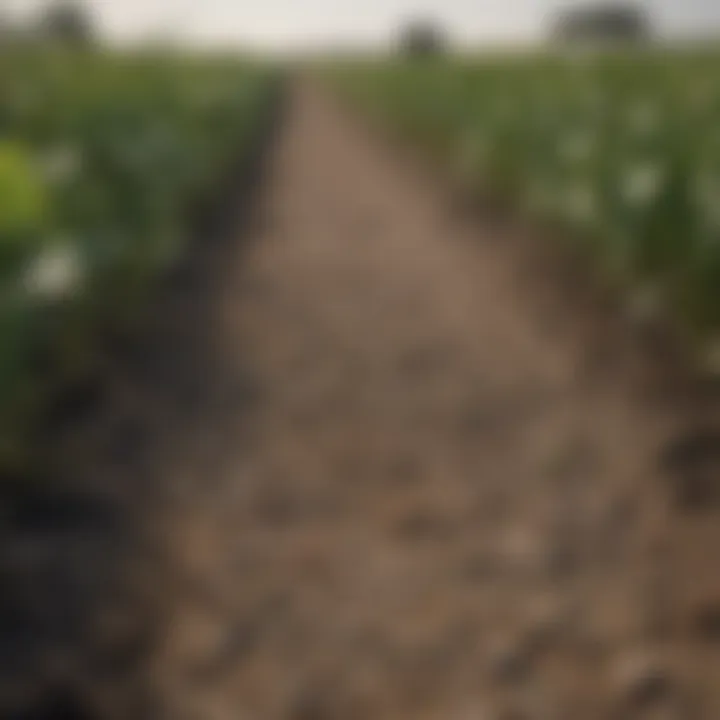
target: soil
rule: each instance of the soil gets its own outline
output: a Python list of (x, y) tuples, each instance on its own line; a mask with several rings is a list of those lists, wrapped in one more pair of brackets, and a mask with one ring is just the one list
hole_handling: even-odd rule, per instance
[[(249, 220), (219, 230), (198, 251), (154, 312), (143, 340), (111, 357), (112, 377), (99, 411), (66, 432), (61, 444), (66, 466), (82, 467), (71, 481), (105, 503), (79, 514), (96, 525), (71, 520), (43, 544), (35, 531), (13, 535), (4, 545), (1, 567), (85, 567), (75, 585), (66, 570), (49, 585), (33, 581), (17, 605), (38, 604), (40, 618), (55, 604), (65, 627), (84, 627), (83, 654), (67, 654), (79, 637), (55, 639), (26, 693), (46, 688), (40, 705), (7, 718), (145, 717), (172, 720), (476, 720), (713, 719), (720, 716), (720, 442), (713, 399), (700, 400), (668, 376), (638, 331), (594, 308), (576, 274), (553, 272), (533, 233), (490, 215), (463, 212), (437, 180), (409, 166), (311, 84), (296, 83)], [(86, 604), (94, 597), (92, 621), (71, 616)], [(76, 508), (66, 493), (57, 507)], [(62, 695), (74, 683), (81, 695)]]

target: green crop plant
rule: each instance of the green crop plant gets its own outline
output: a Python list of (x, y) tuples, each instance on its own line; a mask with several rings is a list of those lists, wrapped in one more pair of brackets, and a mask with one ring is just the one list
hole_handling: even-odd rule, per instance
[(464, 186), (482, 194), (506, 198), (531, 219), (567, 228), (589, 246), (599, 265), (631, 296), (640, 287), (651, 287), (675, 320), (687, 330), (690, 342), (711, 337), (720, 329), (720, 86), (720, 51), (694, 48), (682, 50), (531, 54), (518, 56), (444, 58), (417, 63), (396, 59), (340, 64), (326, 70), (331, 83), (357, 108), (436, 158), (459, 177)]
[(265, 121), (275, 81), (274, 71), (245, 62), (231, 59), (31, 49), (0, 53), (0, 471), (27, 450), (27, 437), (48, 403), (55, 384), (84, 373), (91, 367), (99, 331), (109, 324), (139, 313), (151, 290), (187, 246), (190, 214), (216, 194), (232, 163), (252, 151), (256, 131)]

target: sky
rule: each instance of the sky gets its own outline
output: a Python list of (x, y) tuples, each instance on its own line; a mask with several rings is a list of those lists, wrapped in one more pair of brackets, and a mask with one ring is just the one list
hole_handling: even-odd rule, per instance
[[(437, 21), (458, 44), (525, 42), (541, 38), (554, 12), (560, 7), (580, 3), (570, 0), (85, 0), (104, 34), (115, 41), (126, 42), (160, 34), (173, 35), (195, 45), (241, 45), (270, 50), (292, 50), (326, 46), (377, 46), (387, 41), (404, 20), (419, 16)], [(662, 33), (683, 34), (715, 30), (720, 34), (720, 0), (643, 0)], [(32, 12), (44, 0), (0, 0), (0, 6), (22, 15)]]

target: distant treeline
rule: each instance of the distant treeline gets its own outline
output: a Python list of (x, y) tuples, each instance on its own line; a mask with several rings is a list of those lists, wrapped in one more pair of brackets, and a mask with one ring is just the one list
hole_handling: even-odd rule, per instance
[(87, 7), (78, 0), (51, 0), (46, 5), (42, 6), (36, 15), (22, 22), (0, 13), (0, 42), (6, 45), (39, 42), (59, 42), (76, 46), (88, 46), (95, 41), (96, 35), (93, 19)]
[[(608, 1), (591, 4), (567, 6), (556, 13), (549, 23), (548, 34), (550, 41), (563, 44), (592, 45), (635, 43), (649, 40), (653, 35), (651, 19), (643, 9), (631, 2)], [(405, 24), (398, 33), (397, 50), (402, 54), (409, 57), (427, 57), (442, 54), (448, 49), (451, 43), (438, 23), (428, 20), (415, 20)]]

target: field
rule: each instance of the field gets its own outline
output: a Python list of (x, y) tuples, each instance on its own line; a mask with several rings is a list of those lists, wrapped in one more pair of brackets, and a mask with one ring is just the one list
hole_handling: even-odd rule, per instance
[(439, 160), (471, 191), (506, 202), (534, 222), (568, 233), (591, 252), (592, 261), (640, 313), (662, 312), (678, 319), (691, 335), (709, 337), (720, 325), (720, 138), (717, 121), (720, 110), (720, 90), (716, 81), (720, 60), (717, 51), (598, 54), (582, 53), (533, 56), (354, 63), (332, 69), (333, 81), (369, 116)]
[(0, 718), (280, 720), (655, 719), (716, 720), (720, 715), (720, 608), (720, 394), (717, 383), (700, 382), (645, 320), (662, 318), (686, 331), (681, 342), (711, 350), (720, 325), (720, 214), (714, 202), (720, 189), (720, 91), (711, 83), (720, 60), (698, 52), (667, 55), (360, 61), (326, 66), (313, 60), (291, 72), (238, 59), (36, 52), (4, 58), (0, 96), (0, 322)]
[(153, 287), (182, 255), (194, 217), (212, 201), (229, 175), (252, 151), (257, 131), (265, 120), (274, 87), (270, 71), (234, 60), (199, 60), (159, 55), (115, 56), (108, 54), (34, 50), (2, 53), (0, 61), (0, 363), (0, 466), (20, 462), (31, 432), (58, 388), (91, 372), (100, 337), (143, 315)]

